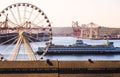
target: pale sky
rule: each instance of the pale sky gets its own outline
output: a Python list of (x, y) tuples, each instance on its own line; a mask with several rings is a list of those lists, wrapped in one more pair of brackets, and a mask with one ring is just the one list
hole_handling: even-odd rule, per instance
[(56, 27), (63, 26), (70, 26), (71, 28), (72, 24), (72, 21), (78, 21), (80, 25), (81, 24), (87, 24), (91, 22), (93, 22), (101, 26), (112, 27), (119, 27), (120, 29), (120, 0), (0, 0), (0, 11), (4, 9), (6, 7), (12, 4), (22, 2), (20, 3), (24, 2), (29, 3), (35, 5), (40, 8), (40, 9), (44, 11), (44, 12), (48, 17), (52, 24), (52, 26), (58, 26)]

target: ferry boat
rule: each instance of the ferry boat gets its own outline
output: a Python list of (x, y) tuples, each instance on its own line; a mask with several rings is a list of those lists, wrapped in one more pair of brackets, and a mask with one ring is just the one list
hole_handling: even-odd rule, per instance
[[(68, 55), (71, 54), (69, 55), (74, 54), (116, 54), (120, 53), (120, 47), (114, 47), (113, 42), (107, 42), (106, 44), (98, 45), (89, 45), (82, 42), (84, 41), (80, 40), (76, 40), (76, 43), (71, 45), (59, 45), (51, 44), (48, 50), (47, 54), (52, 55), (60, 55), (58, 54), (63, 55)], [(37, 52), (35, 53), (40, 54), (42, 54), (40, 53), (45, 52), (43, 50), (44, 48), (39, 47)]]

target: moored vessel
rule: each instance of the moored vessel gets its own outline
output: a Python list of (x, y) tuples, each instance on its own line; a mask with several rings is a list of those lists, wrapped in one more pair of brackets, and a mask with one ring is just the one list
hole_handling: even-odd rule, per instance
[[(78, 55), (83, 54), (87, 54), (85, 55), (90, 54), (116, 54), (120, 53), (120, 47), (114, 47), (113, 42), (107, 42), (106, 44), (96, 45), (89, 45), (82, 42), (84, 41), (80, 40), (76, 40), (76, 43), (71, 45), (59, 45), (51, 44), (48, 50), (47, 54), (52, 55), (54, 54), (59, 55), (59, 54), (62, 55), (72, 55), (73, 54), (77, 55), (80, 54)], [(40, 47), (39, 46), (37, 53), (39, 54), (43, 52), (42, 50), (45, 49)]]

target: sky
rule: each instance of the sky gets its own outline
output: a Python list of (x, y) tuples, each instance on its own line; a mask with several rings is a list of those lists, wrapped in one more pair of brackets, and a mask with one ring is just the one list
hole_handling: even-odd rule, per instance
[(120, 0), (0, 0), (0, 11), (1, 11), (8, 6), (15, 3), (19, 3), (19, 2), (23, 3), (23, 2), (32, 4), (38, 7), (42, 10), (44, 11), (44, 12), (48, 17), (50, 21), (52, 26), (55, 27), (55, 26), (58, 27), (62, 26), (63, 27), (68, 27), (66, 26), (72, 27), (72, 21), (78, 21), (80, 26), (82, 24), (87, 24), (91, 22), (93, 22), (99, 25), (99, 26), (112, 27), (120, 28)]

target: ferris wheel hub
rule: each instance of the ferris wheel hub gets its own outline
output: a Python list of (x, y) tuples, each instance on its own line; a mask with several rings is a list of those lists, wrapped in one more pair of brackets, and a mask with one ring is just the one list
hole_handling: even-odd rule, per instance
[(27, 35), (26, 32), (22, 31), (19, 31), (19, 35), (20, 37), (23, 36)]

